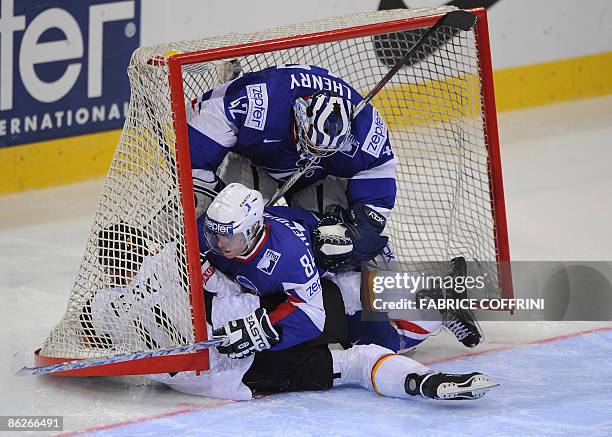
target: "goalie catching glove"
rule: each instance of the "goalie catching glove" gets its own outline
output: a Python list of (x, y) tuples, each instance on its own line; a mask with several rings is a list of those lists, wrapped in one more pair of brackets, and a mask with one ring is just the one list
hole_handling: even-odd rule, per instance
[(347, 210), (336, 204), (327, 207), (317, 227), (313, 232), (312, 238), (317, 264), (329, 272), (337, 272), (348, 271), (360, 268), (362, 263), (372, 260), (382, 252), (388, 241), (388, 237), (380, 235), (383, 231), (386, 223), (385, 218), (373, 209), (365, 205), (354, 205)]
[(213, 339), (218, 338), (227, 338), (227, 342), (223, 345), (217, 347), (219, 352), (227, 355), (231, 358), (243, 359), (256, 352), (262, 351), (270, 348), (278, 343), (280, 339), (280, 334), (272, 325), (264, 308), (258, 308), (252, 313), (241, 319), (231, 321), (224, 326), (213, 331)]

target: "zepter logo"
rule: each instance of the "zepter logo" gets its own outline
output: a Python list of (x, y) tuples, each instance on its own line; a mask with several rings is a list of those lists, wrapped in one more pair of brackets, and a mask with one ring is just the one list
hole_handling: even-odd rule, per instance
[(139, 46), (138, 29), (140, 9), (140, 1), (99, 1), (77, 2), (69, 0), (49, 0), (41, 3), (22, 0), (3, 0), (0, 4), (0, 50), (2, 54), (0, 61), (0, 146), (17, 144), (120, 127), (129, 99), (129, 85), (125, 72), (131, 53)]
[(230, 224), (226, 224), (218, 222), (207, 217), (205, 220), (206, 229), (215, 234), (224, 235), (228, 236), (233, 234), (233, 226)]

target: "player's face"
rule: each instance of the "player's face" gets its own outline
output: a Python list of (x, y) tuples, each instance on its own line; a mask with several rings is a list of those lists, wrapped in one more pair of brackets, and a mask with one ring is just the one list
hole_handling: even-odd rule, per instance
[(130, 283), (137, 272), (136, 267), (132, 264), (128, 264), (132, 269), (125, 266), (121, 267), (106, 267), (104, 270), (109, 277), (112, 285), (118, 287), (124, 287)]
[(233, 235), (216, 235), (215, 238), (219, 249), (221, 253), (224, 257), (228, 259), (232, 259), (238, 256), (246, 251), (247, 246), (245, 236), (241, 233)]
[(130, 269), (120, 268), (106, 267), (105, 272), (109, 275), (111, 284), (114, 286), (127, 286), (135, 275), (137, 271), (128, 270)]

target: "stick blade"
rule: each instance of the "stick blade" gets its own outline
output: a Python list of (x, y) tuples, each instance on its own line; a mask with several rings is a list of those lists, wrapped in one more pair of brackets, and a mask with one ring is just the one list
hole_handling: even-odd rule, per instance
[(27, 370), (28, 366), (27, 355), (33, 354), (32, 350), (27, 347), (20, 350), (14, 354), (11, 360), (10, 365), (10, 370), (13, 375), (19, 375), (19, 376), (27, 374)]
[(462, 10), (458, 10), (447, 13), (441, 20), (441, 25), (457, 28), (464, 31), (468, 31), (472, 29), (476, 23), (477, 19), (476, 15), (470, 12)]
[(13, 375), (16, 376), (32, 376), (33, 374), (32, 369), (24, 366), (23, 368), (12, 370)]

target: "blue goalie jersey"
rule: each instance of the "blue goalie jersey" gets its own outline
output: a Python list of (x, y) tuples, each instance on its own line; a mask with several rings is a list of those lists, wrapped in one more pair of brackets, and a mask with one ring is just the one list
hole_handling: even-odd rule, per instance
[[(303, 65), (281, 65), (246, 74), (207, 92), (192, 102), (187, 111), (190, 148), (192, 167), (204, 172), (203, 177), (207, 180), (211, 180), (227, 153), (231, 151), (250, 159), (253, 164), (263, 169), (273, 178), (280, 181), (290, 176), (307, 157), (298, 150), (293, 131), (293, 104), (296, 98), (313, 95), (317, 90), (330, 90), (356, 104), (363, 100), (362, 96), (346, 82), (320, 67)], [(349, 179), (346, 194), (349, 205), (365, 204), (387, 217), (394, 205), (396, 192), (395, 171), (396, 161), (389, 140), (388, 130), (380, 113), (372, 105), (368, 105), (351, 122), (351, 132), (342, 148), (330, 157), (324, 158), (299, 180), (294, 188), (307, 186), (328, 176), (333, 176)]]
[[(200, 232), (200, 250), (205, 253), (213, 266), (250, 291), (259, 295), (265, 295), (283, 292), (287, 294), (287, 299), (268, 315), (274, 327), (281, 327), (281, 340), (271, 350), (285, 349), (318, 337), (324, 328), (325, 318), (320, 273), (315, 264), (310, 245), (310, 233), (318, 222), (318, 217), (304, 209), (283, 207), (266, 208), (264, 215), (265, 230), (259, 239), (255, 247), (248, 256), (229, 259), (208, 250), (205, 240)], [(198, 229), (203, 229), (204, 215), (198, 219)]]

